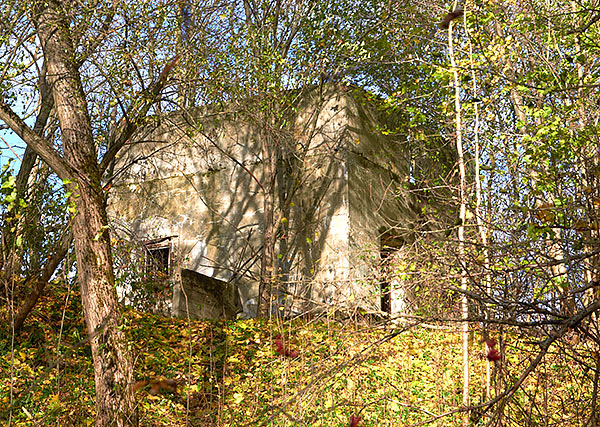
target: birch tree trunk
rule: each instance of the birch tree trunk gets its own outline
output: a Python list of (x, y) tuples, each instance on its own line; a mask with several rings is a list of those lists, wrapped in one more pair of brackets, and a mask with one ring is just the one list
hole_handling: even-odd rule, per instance
[[(482, 276), (483, 286), (485, 290), (487, 299), (491, 296), (491, 286), (490, 263), (488, 243), (488, 229), (484, 221), (484, 217), (482, 213), (482, 194), (481, 171), (480, 134), (480, 123), (479, 102), (475, 102), (473, 107), (474, 123), (474, 163), (475, 169), (474, 173), (475, 185), (475, 215), (479, 237), (482, 245), (483, 265), (484, 272)], [(474, 60), (472, 40), (470, 34), (467, 33), (469, 49), (469, 57), (473, 95), (476, 97), (479, 91), (477, 83), (476, 68)], [(485, 393), (486, 399), (490, 400), (491, 370), (490, 360), (486, 360), (485, 367)], [(489, 308), (487, 303), (484, 315), (486, 320), (489, 319)], [(487, 352), (487, 344), (483, 343), (483, 349)]]
[[(451, 20), (448, 30), (448, 40), (449, 54), (453, 79), (454, 93), (455, 121), (455, 139), (457, 154), (457, 164), (459, 172), (459, 216), (458, 239), (458, 258), (461, 270), (460, 274), (461, 286), (463, 293), (461, 297), (461, 314), (463, 321), (461, 324), (462, 348), (463, 370), (463, 398), (462, 402), (464, 409), (468, 408), (470, 403), (469, 392), (469, 357), (468, 353), (469, 347), (468, 343), (469, 329), (467, 320), (469, 315), (468, 308), (468, 299), (466, 295), (468, 280), (466, 268), (465, 245), (466, 201), (466, 176), (462, 138), (462, 125), (460, 93), (460, 81), (456, 62), (453, 39), (453, 28), (454, 24)], [(467, 409), (463, 420), (463, 426), (468, 426), (469, 420), (469, 412)], [(455, 2), (454, 9), (458, 6)]]

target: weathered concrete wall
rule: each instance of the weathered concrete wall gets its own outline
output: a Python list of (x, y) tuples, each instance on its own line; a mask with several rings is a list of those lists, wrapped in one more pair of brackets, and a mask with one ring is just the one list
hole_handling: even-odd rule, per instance
[[(301, 312), (314, 306), (345, 305), (378, 306), (378, 298), (369, 281), (361, 280), (373, 273), (373, 263), (367, 258), (378, 252), (380, 228), (394, 223), (410, 209), (409, 203), (402, 197), (395, 197), (407, 168), (403, 154), (376, 130), (376, 120), (349, 89), (323, 93), (316, 91), (310, 94), (299, 107), (289, 139), (295, 145), (289, 158), (292, 194), (289, 206), (284, 207), (287, 229), (278, 248), (282, 263), (286, 263), (290, 307)], [(120, 157), (116, 166), (117, 175), (109, 202), (109, 213), (128, 225), (132, 233), (141, 240), (173, 235), (178, 267), (236, 285), (245, 309), (251, 315), (258, 290), (259, 253), (261, 248), (263, 196), (258, 182), (263, 182), (258, 132), (238, 115), (212, 114), (199, 110), (192, 115), (173, 114), (163, 118), (159, 126), (142, 135)], [(177, 313), (181, 309), (178, 302), (173, 309)], [(212, 316), (217, 312), (199, 311)]]
[[(362, 98), (354, 98), (350, 114), (352, 126), (350, 142), (348, 146), (348, 173), (350, 217), (350, 262), (353, 267), (352, 280), (357, 283), (356, 289), (364, 306), (375, 310), (380, 308), (380, 281), (382, 277), (380, 254), (383, 234), (393, 229), (395, 234), (400, 235), (411, 230), (415, 215), (414, 199), (405, 188), (409, 175), (410, 159), (404, 141), (395, 138), (384, 136), (379, 130), (385, 123), (378, 119)], [(392, 312), (401, 308), (403, 304), (399, 300), (401, 292), (393, 290)]]
[(181, 269), (181, 281), (183, 288), (183, 292), (176, 292), (173, 299), (173, 311), (179, 315), (196, 319), (216, 318), (231, 319), (235, 319), (238, 313), (242, 312), (242, 307), (238, 288), (235, 283), (222, 281), (196, 272), (188, 269)]
[[(210, 122), (204, 128), (205, 137), (190, 131), (184, 118), (175, 117), (160, 126), (156, 131), (149, 134), (143, 142), (133, 145), (119, 161), (117, 167), (132, 165), (123, 170), (113, 187), (109, 204), (111, 214), (128, 223), (131, 231), (141, 240), (174, 235), (178, 268), (191, 270), (227, 282), (239, 272), (246, 260), (243, 254), (252, 254), (259, 245), (262, 199), (257, 184), (249, 173), (261, 179), (261, 169), (249, 149), (253, 140), (247, 127), (224, 122), (210, 129)], [(254, 283), (242, 279), (238, 281), (240, 294), (246, 301), (254, 292)], [(244, 169), (222, 151), (236, 154)], [(218, 147), (211, 141), (218, 141)]]

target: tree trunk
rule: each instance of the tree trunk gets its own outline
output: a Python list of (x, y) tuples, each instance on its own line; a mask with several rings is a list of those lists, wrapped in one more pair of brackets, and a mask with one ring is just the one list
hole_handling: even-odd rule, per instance
[(47, 261), (41, 273), (32, 280), (36, 282), (33, 289), (23, 300), (20, 306), (14, 321), (14, 331), (20, 331), (27, 317), (37, 302), (43, 291), (60, 263), (65, 257), (73, 240), (71, 231), (65, 231), (56, 246), (52, 255)]
[[(3, 237), (2, 239), (7, 245), (4, 249), (6, 256), (6, 261), (4, 266), (2, 266), (4, 280), (11, 280), (20, 268), (23, 254), (23, 247), (17, 247), (15, 243), (19, 235), (23, 235), (25, 228), (24, 217), (17, 219), (15, 215), (18, 210), (14, 210), (7, 213), (8, 217), (5, 221), (5, 225), (1, 232)], [(45, 63), (42, 67), (38, 83), (40, 94), (40, 110), (37, 116), (33, 131), (38, 135), (42, 136), (52, 109), (53, 105), (50, 88), (46, 80), (47, 69)], [(16, 183), (17, 199), (29, 200), (28, 184), (33, 171), (38, 159), (37, 155), (31, 147), (27, 146), (25, 150), (21, 166), (16, 178)], [(36, 227), (39, 222), (38, 217), (27, 223), (29, 227)], [(16, 222), (17, 226), (13, 226)]]
[[(585, 271), (584, 276), (587, 284), (591, 284), (599, 280), (600, 257), (596, 252), (594, 247), (600, 236), (598, 231), (594, 227), (590, 227), (584, 234), (586, 242), (592, 242), (585, 244), (585, 251), (592, 255), (585, 262)], [(579, 114), (579, 119), (584, 127), (589, 126), (590, 122), (587, 112), (587, 103), (589, 100), (584, 91), (586, 70), (584, 64), (577, 60), (575, 64), (577, 71), (578, 81), (578, 88), (576, 101)], [(589, 147), (579, 161), (582, 179), (582, 188), (593, 188), (594, 184), (593, 179), (589, 180), (587, 170), (591, 169), (596, 170), (600, 164), (600, 156), (598, 152), (596, 144), (589, 144)], [(572, 18), (572, 28), (578, 28), (583, 24), (580, 13), (581, 6), (575, 1), (571, 0), (570, 2)], [(586, 292), (585, 299), (586, 304), (590, 304), (599, 296), (597, 287), (595, 286)], [(581, 46), (581, 33), (576, 33), (574, 39), (575, 52), (578, 57), (583, 54)], [(594, 200), (590, 200), (590, 204), (594, 206)], [(597, 388), (597, 382), (593, 387)], [(594, 395), (594, 403), (597, 396)], [(572, 129), (569, 131), (574, 134)], [(594, 176), (595, 172), (590, 175)], [(592, 222), (593, 218), (588, 221)], [(591, 160), (591, 168), (589, 163)]]
[[(483, 266), (484, 274), (482, 283), (482, 287), (485, 291), (486, 298), (491, 298), (491, 287), (490, 260), (488, 244), (488, 226), (484, 224), (482, 210), (482, 184), (481, 177), (480, 134), (480, 125), (479, 102), (475, 102), (473, 107), (474, 127), (473, 135), (474, 141), (474, 163), (475, 169), (474, 173), (475, 187), (475, 215), (478, 233), (480, 237), (484, 262)], [(470, 70), (472, 85), (472, 93), (477, 96), (479, 89), (477, 85), (476, 67), (474, 62), (473, 47), (470, 34), (468, 36), (469, 58)], [(486, 359), (485, 368), (485, 394), (486, 400), (490, 400), (491, 372), (491, 368), (490, 361)], [(484, 318), (489, 319), (490, 313), (489, 304), (485, 304), (484, 313)], [(487, 344), (483, 343), (483, 349), (487, 351)], [(484, 327), (487, 328), (488, 324), (484, 322)]]
[[(462, 402), (465, 412), (462, 425), (466, 427), (469, 423), (469, 413), (468, 408), (470, 404), (469, 385), (470, 376), (469, 371), (469, 346), (468, 341), (469, 335), (468, 314), (469, 316), (468, 303), (468, 299), (466, 294), (468, 282), (466, 267), (465, 244), (466, 200), (466, 172), (464, 162), (464, 154), (462, 140), (462, 127), (461, 112), (460, 89), (460, 81), (455, 56), (453, 40), (453, 22), (450, 22), (448, 33), (449, 54), (453, 76), (453, 84), (455, 91), (454, 102), (455, 100), (455, 130), (456, 136), (457, 164), (459, 171), (459, 198), (460, 206), (459, 210), (458, 245), (458, 260), (460, 264), (461, 290), (464, 292), (461, 297), (461, 314), (463, 321), (461, 325), (462, 345), (463, 373), (463, 398)], [(455, 2), (453, 10), (457, 8), (457, 2)]]
[(275, 201), (275, 181), (277, 166), (276, 148), (273, 140), (266, 135), (262, 137), (263, 175), (264, 190), (263, 231), (263, 243), (261, 265), (261, 273), (259, 289), (259, 296), (258, 317), (268, 317), (274, 304), (274, 299), (279, 299), (279, 294), (275, 274), (275, 236), (276, 228), (274, 223)]
[(120, 327), (121, 310), (115, 290), (106, 214), (104, 210), (104, 198), (100, 191), (98, 176), (96, 186), (82, 185), (78, 179), (79, 197), (76, 202), (77, 213), (73, 220), (78, 279), (80, 285), (86, 323), (88, 334), (91, 338), (91, 343), (95, 374), (97, 419), (97, 426), (117, 425), (121, 426), (137, 424), (135, 413), (135, 403), (130, 385), (133, 383), (133, 366), (127, 354), (125, 336)]
[(124, 426), (137, 424), (133, 394), (130, 385), (133, 381), (133, 369), (131, 361), (126, 352), (126, 341), (123, 331), (119, 328), (121, 313), (115, 289), (104, 194), (100, 182), (101, 176), (96, 154), (89, 116), (65, 12), (57, 1), (37, 2), (34, 12), (36, 26), (48, 68), (48, 80), (52, 90), (56, 112), (60, 123), (63, 148), (66, 160), (76, 173), (68, 187), (73, 194), (71, 201), (77, 210), (72, 219), (78, 277), (80, 286), (87, 329), (90, 339), (94, 364), (96, 391), (97, 426)]

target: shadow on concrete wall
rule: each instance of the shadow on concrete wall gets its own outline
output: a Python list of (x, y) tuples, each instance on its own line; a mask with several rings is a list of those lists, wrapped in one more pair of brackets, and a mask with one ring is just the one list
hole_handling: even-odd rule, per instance
[[(184, 288), (192, 305), (216, 304), (214, 308), (193, 308), (198, 316), (228, 315), (238, 306), (232, 302), (232, 286), (238, 288), (241, 299), (246, 302), (257, 294), (264, 227), (262, 216), (264, 179), (262, 172), (258, 124), (238, 116), (221, 115), (219, 121), (202, 117), (201, 111), (199, 115), (180, 113), (162, 121), (162, 130), (148, 133), (148, 140), (135, 143), (123, 164), (137, 173), (134, 193), (126, 179), (113, 187), (117, 197), (122, 197), (113, 210), (121, 209), (137, 235), (146, 237), (153, 232), (156, 237), (167, 234), (177, 236), (181, 277), (188, 283)], [(330, 241), (332, 219), (348, 199), (348, 146), (350, 138), (357, 138), (356, 123), (348, 123), (347, 104), (329, 94), (325, 96), (316, 95), (310, 100), (311, 111), (296, 125), (278, 134), (277, 190), (279, 209), (277, 236), (277, 275), (292, 296), (301, 302), (295, 308), (306, 309), (323, 297), (326, 280), (323, 271), (326, 245), (329, 252), (343, 250)], [(326, 262), (333, 266), (338, 260), (334, 257)], [(217, 295), (220, 290), (226, 290), (223, 299)], [(375, 227), (371, 234), (378, 234)]]

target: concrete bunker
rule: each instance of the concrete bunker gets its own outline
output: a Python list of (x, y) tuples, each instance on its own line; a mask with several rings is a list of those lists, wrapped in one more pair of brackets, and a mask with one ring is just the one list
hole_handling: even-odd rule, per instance
[[(236, 114), (222, 114), (201, 108), (191, 112), (170, 114), (160, 118), (160, 122), (140, 132), (117, 160), (108, 206), (109, 216), (128, 229), (128, 235), (147, 242), (162, 242), (163, 247), (149, 246), (150, 260), (161, 266), (168, 257), (168, 273), (173, 284), (171, 315), (216, 318), (250, 317), (255, 315), (259, 276), (263, 197), (259, 183), (262, 179), (260, 133), (255, 124)], [(286, 289), (285, 315), (293, 315), (313, 310), (324, 311), (334, 306), (350, 311), (358, 307), (374, 312), (402, 310), (401, 293), (381, 286), (382, 264), (380, 258), (401, 246), (401, 241), (382, 236), (382, 230), (409, 229), (418, 217), (418, 206), (407, 188), (411, 167), (410, 151), (402, 137), (383, 134), (384, 125), (361, 91), (339, 85), (323, 92), (313, 91), (300, 101), (287, 137), (294, 153), (289, 159), (288, 180), (300, 183), (285, 210), (286, 236), (277, 246), (279, 261), (286, 271), (281, 277)], [(168, 256), (164, 246), (169, 241)]]

